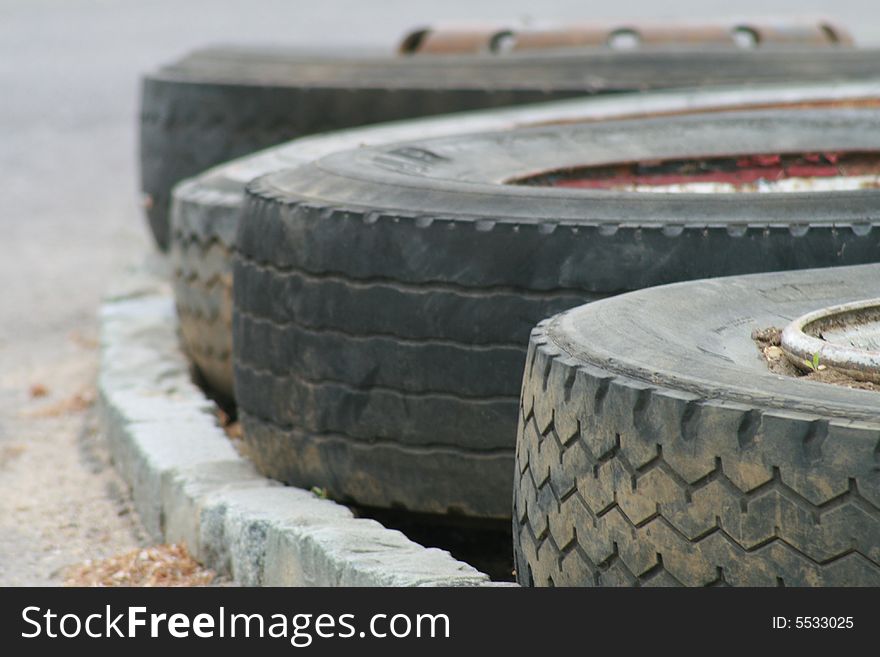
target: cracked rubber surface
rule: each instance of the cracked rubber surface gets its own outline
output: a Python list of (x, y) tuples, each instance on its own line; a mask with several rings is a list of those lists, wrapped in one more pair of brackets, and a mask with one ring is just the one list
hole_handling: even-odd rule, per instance
[(817, 307), (880, 295), (880, 265), (867, 265), (688, 282), (635, 292), (574, 309), (540, 323), (532, 333), (521, 398), (514, 505), (514, 538), (518, 580), (524, 585), (599, 585), (880, 586), (880, 393), (782, 377), (769, 372), (750, 336), (753, 329), (780, 325)]
[(293, 50), (225, 47), (199, 50), (143, 78), (140, 138), (141, 185), (147, 199), (147, 216), (159, 247), (167, 250), (170, 238), (168, 217), (172, 185), (220, 163), (303, 135), (378, 122), (480, 108), (511, 105), (585, 94), (718, 84), (766, 82), (866, 80), (876, 76), (876, 56), (872, 50), (719, 51), (694, 53), (688, 51), (513, 54), (493, 56), (386, 57), (373, 52), (329, 55), (316, 55)]
[[(795, 148), (821, 151), (880, 146), (880, 115), (874, 110), (763, 111), (545, 127), (410, 142), (339, 153), (291, 171), (268, 175), (252, 183), (239, 235), (234, 280), (235, 392), (252, 453), (263, 472), (298, 485), (328, 487), (332, 495), (372, 506), (402, 506), (423, 511), (504, 517), (510, 513), (509, 495), (519, 392), (528, 334), (535, 322), (563, 309), (625, 291), (673, 281), (736, 273), (870, 262), (876, 260), (877, 189), (824, 194), (710, 195), (661, 195), (506, 186), (493, 183), (544, 168), (699, 153), (703, 155)], [(429, 460), (407, 451), (417, 447), (444, 450), (451, 456), (442, 493), (428, 475), (409, 482)], [(500, 458), (480, 469), (481, 489), (471, 498), (464, 482), (487, 449)], [(368, 473), (353, 466), (375, 446), (394, 447), (398, 456), (378, 458)], [(272, 427), (272, 437), (251, 427)]]

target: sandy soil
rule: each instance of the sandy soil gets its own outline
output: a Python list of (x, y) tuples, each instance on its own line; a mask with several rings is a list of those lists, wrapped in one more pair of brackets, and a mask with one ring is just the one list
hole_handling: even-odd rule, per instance
[(41, 358), (10, 368), (8, 352), (0, 379), (0, 397), (4, 402), (0, 432), (0, 585), (57, 585), (63, 583), (63, 568), (70, 564), (126, 551), (145, 544), (145, 534), (131, 506), (124, 486), (110, 464), (104, 440), (98, 435), (93, 407), (96, 353), (92, 336), (72, 335), (41, 347)]

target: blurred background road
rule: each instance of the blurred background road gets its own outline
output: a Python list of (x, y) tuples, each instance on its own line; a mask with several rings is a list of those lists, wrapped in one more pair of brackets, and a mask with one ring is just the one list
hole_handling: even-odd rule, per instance
[(741, 0), (737, 3), (694, 0), (587, 2), (583, 0), (250, 0), (0, 0), (0, 391), (0, 585), (59, 584), (63, 565), (132, 548), (144, 540), (95, 432), (91, 412), (96, 359), (96, 312), (101, 294), (120, 267), (137, 261), (150, 244), (138, 204), (136, 136), (139, 74), (199, 46), (220, 43), (286, 44), (307, 47), (338, 45), (391, 47), (406, 29), (427, 22), (488, 19), (697, 18), (774, 15), (828, 15), (850, 28), (860, 45), (880, 45), (880, 4), (874, 0), (819, 1)]

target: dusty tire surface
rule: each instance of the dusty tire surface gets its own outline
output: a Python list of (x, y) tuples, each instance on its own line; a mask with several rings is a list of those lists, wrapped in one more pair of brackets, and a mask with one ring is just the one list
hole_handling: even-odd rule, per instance
[(228, 409), (234, 406), (232, 359), (232, 260), (242, 194), (233, 189), (225, 189), (214, 182), (213, 186), (193, 185), (175, 198), (172, 211), (177, 220), (169, 254), (173, 288), (183, 349), (213, 395)]
[(469, 57), (439, 70), (429, 62), (401, 67), (397, 59), (373, 56), (310, 56), (295, 52), (229, 49), (201, 50), (143, 79), (140, 137), (141, 182), (150, 228), (160, 249), (167, 250), (170, 242), (169, 215), (172, 189), (175, 183), (203, 172), (213, 166), (304, 135), (386, 121), (488, 107), (520, 104), (577, 95), (584, 85), (572, 80), (557, 89), (552, 82), (546, 84), (523, 67), (520, 71), (532, 84), (520, 84), (509, 73), (503, 81), (492, 76), (491, 58)]
[[(142, 123), (142, 159), (143, 189), (152, 199), (148, 213), (154, 235), (161, 248), (168, 248), (174, 268), (174, 287), (183, 344), (188, 355), (213, 393), (228, 406), (234, 403), (231, 351), (232, 266), (236, 229), (247, 180), (214, 172), (195, 184), (185, 184), (179, 194), (171, 195), (172, 186), (182, 179), (237, 156), (302, 135), (349, 126), (479, 107), (489, 107), (573, 95), (569, 92), (475, 89), (397, 89), (392, 85), (385, 89), (359, 89), (349, 86), (329, 90), (279, 87), (261, 88), (187, 79), (184, 83), (147, 80), (144, 93), (145, 117), (168, 116), (160, 127), (151, 120)], [(257, 157), (256, 161), (237, 166), (258, 176), (278, 168), (307, 161), (306, 155), (286, 154)], [(338, 148), (358, 146), (368, 135), (353, 133), (346, 141), (337, 136), (326, 139)], [(392, 141), (398, 132), (412, 138), (419, 133), (400, 128), (390, 130), (384, 141)], [(178, 113), (191, 119), (177, 123)]]
[(801, 107), (831, 103), (842, 105), (867, 102), (880, 96), (880, 84), (851, 83), (834, 85), (784, 85), (743, 90), (725, 89), (698, 89), (606, 96), (506, 109), (495, 109), (352, 129), (304, 138), (225, 164), (178, 185), (172, 193), (170, 257), (173, 265), (175, 294), (184, 348), (208, 385), (227, 406), (233, 404), (232, 341), (232, 260), (246, 183), (269, 172), (296, 167), (332, 153), (356, 147), (487, 130), (499, 131), (535, 124), (568, 121), (598, 121), (641, 115), (707, 112), (727, 108), (744, 110), (776, 105), (793, 105)]
[[(877, 190), (809, 194), (663, 194), (644, 194), (497, 184), (545, 168), (644, 158), (675, 157), (692, 149), (702, 155), (800, 148), (819, 151), (872, 148), (880, 118), (875, 110), (756, 112), (555, 126), (402, 143), (335, 154), (294, 170), (265, 176), (250, 185), (234, 269), (234, 368), (236, 398), (253, 456), (264, 473), (298, 485), (327, 487), (332, 495), (373, 506), (398, 506), (432, 512), (454, 511), (477, 516), (508, 517), (521, 377), (528, 335), (533, 324), (561, 309), (628, 290), (679, 280), (736, 273), (870, 262), (876, 260)], [(447, 458), (443, 481), (417, 476), (440, 452)], [(470, 479), (479, 470), (479, 487)]]
[(865, 80), (875, 77), (877, 58), (875, 51), (853, 49), (695, 52), (689, 51), (514, 54), (491, 56), (388, 57), (371, 53), (311, 54), (293, 50), (225, 47), (197, 51), (143, 78), (140, 135), (141, 188), (145, 196), (146, 211), (156, 243), (165, 251), (170, 240), (168, 219), (172, 185), (220, 163), (307, 134), (392, 120), (480, 108), (504, 106), (592, 93), (753, 82), (826, 81)]
[(866, 265), (687, 282), (634, 292), (571, 310), (540, 323), (532, 334), (522, 388), (514, 497), (514, 536), (517, 577), (523, 585), (596, 585), (880, 586), (880, 393), (771, 374), (751, 337), (751, 330), (784, 325), (793, 317), (829, 304), (880, 294), (880, 265)]

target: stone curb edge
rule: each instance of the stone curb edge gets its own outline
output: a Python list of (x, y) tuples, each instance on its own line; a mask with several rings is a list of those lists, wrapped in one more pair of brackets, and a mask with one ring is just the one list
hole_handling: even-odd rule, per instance
[(442, 550), (422, 546), (372, 520), (355, 518), (348, 508), (301, 489), (284, 486), (261, 476), (237, 453), (215, 418), (214, 405), (191, 380), (187, 361), (178, 346), (176, 317), (164, 259), (154, 256), (143, 265), (127, 272), (107, 295), (100, 309), (100, 368), (98, 380), (99, 417), (117, 469), (130, 486), (134, 504), (148, 533), (157, 541), (184, 543), (198, 561), (245, 586), (494, 586), (488, 576)]

